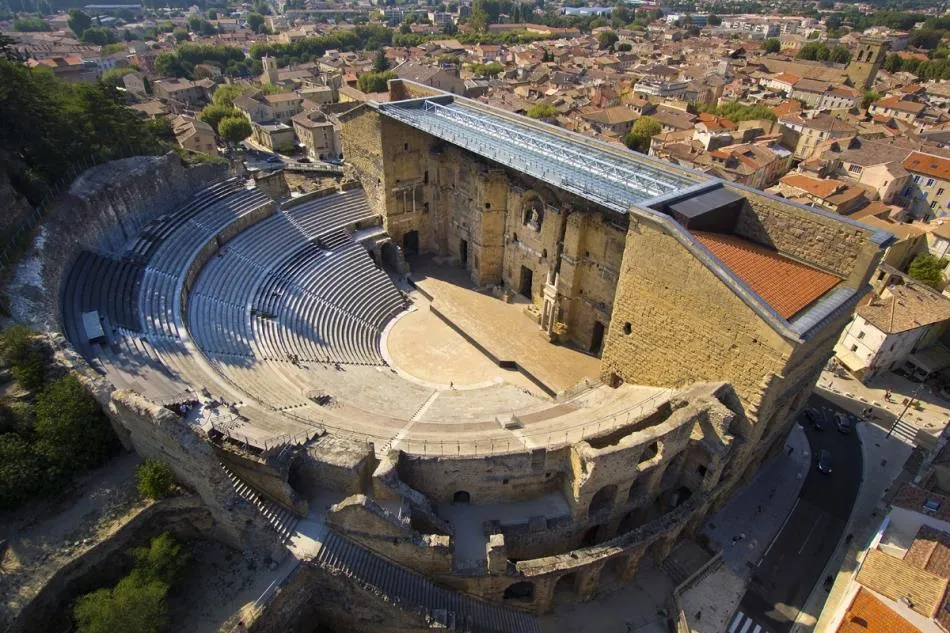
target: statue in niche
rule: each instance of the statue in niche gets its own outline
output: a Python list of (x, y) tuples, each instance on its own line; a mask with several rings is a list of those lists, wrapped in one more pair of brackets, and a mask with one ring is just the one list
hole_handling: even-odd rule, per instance
[(538, 198), (534, 197), (527, 201), (524, 206), (523, 219), (523, 224), (535, 231), (539, 231), (543, 222), (544, 208), (543, 202)]

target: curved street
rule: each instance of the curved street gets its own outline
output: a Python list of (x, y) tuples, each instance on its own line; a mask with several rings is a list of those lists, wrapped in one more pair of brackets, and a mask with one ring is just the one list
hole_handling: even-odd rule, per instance
[[(748, 588), (728, 629), (729, 633), (788, 633), (816, 583), (822, 583), (821, 574), (843, 534), (860, 488), (863, 469), (861, 447), (857, 432), (845, 434), (836, 431), (835, 412), (847, 413), (819, 395), (812, 395), (807, 406), (821, 412), (824, 430), (816, 430), (803, 414), (799, 420), (806, 433), (810, 447), (810, 467), (798, 498), (781, 531), (754, 568)], [(821, 449), (829, 451), (832, 457), (832, 473), (826, 474), (817, 471), (816, 464)]]

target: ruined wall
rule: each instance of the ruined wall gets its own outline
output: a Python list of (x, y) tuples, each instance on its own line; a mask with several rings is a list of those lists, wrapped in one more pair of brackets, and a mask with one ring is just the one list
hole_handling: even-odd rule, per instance
[(168, 530), (181, 541), (215, 537), (214, 522), (207, 508), (195, 496), (183, 496), (160, 501), (145, 508), (107, 538), (72, 560), (55, 573), (24, 606), (16, 620), (11, 625), (7, 633), (45, 633), (58, 630), (68, 630), (72, 627), (71, 605), (76, 598), (104, 586), (114, 585), (131, 570), (132, 563), (128, 550), (145, 544), (152, 538)]
[(450, 537), (445, 535), (421, 534), (412, 528), (407, 505), (398, 516), (387, 510), (365, 495), (354, 495), (331, 507), (326, 524), (336, 531), (395, 562), (428, 576), (451, 573), (453, 556)]
[(387, 184), (384, 180), (385, 173), (381, 116), (369, 106), (361, 105), (339, 116), (343, 129), (341, 136), (343, 151), (350, 174), (361, 182), (366, 193), (368, 204), (374, 213), (385, 216)]
[(368, 445), (328, 435), (324, 435), (310, 443), (304, 450), (295, 454), (290, 469), (290, 481), (293, 488), (305, 494), (312, 494), (320, 490), (330, 490), (347, 495), (356, 494), (366, 489), (375, 463), (371, 450)]
[(607, 335), (601, 370), (602, 378), (609, 380), (613, 374), (630, 383), (672, 386), (705, 381), (728, 380), (745, 403), (760, 397), (763, 377), (781, 371), (792, 350), (791, 344), (783, 339), (698, 259), (658, 226), (642, 221), (630, 224), (611, 326)]
[(275, 597), (259, 617), (250, 622), (247, 629), (249, 633), (312, 633), (322, 625), (333, 631), (344, 633), (428, 633), (431, 629), (424, 615), (401, 610), (384, 598), (358, 586), (356, 579), (340, 573), (334, 574), (307, 564), (301, 564), (289, 581), (279, 589)]

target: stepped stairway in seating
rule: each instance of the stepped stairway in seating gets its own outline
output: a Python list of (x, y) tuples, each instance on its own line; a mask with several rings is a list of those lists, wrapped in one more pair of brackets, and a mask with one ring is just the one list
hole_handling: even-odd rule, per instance
[(476, 598), (437, 586), (423, 576), (375, 554), (369, 550), (329, 531), (313, 563), (333, 573), (344, 574), (364, 588), (384, 597), (406, 611), (425, 612), (434, 622), (441, 622), (446, 629), (474, 633), (540, 633), (539, 623), (533, 615), (480, 600)]
[(221, 463), (222, 468), (231, 482), (237, 494), (258, 509), (276, 531), (282, 543), (286, 543), (293, 533), (299, 519), (296, 514), (280, 505), (264, 498), (229, 469)]

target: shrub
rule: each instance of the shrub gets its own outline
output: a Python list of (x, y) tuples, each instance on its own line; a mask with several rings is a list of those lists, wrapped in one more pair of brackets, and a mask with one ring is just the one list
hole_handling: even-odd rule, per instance
[(168, 496), (174, 483), (172, 471), (166, 463), (155, 459), (147, 459), (136, 469), (137, 489), (145, 498), (158, 499)]
[(13, 508), (35, 495), (41, 487), (44, 477), (42, 460), (36, 455), (27, 441), (13, 433), (5, 433), (0, 436), (0, 508), (7, 509)]
[(557, 114), (557, 110), (553, 105), (546, 103), (541, 103), (530, 106), (526, 113), (528, 117), (536, 119), (543, 119), (552, 117)]
[(74, 376), (68, 375), (50, 384), (37, 398), (35, 405), (36, 418), (35, 425), (37, 440), (35, 446), (37, 452), (47, 458), (53, 466), (61, 468), (64, 474), (85, 470), (101, 465), (113, 452), (116, 446), (115, 437), (104, 414), (95, 400)]
[(14, 325), (3, 332), (0, 342), (4, 362), (9, 366), (14, 377), (23, 388), (32, 391), (40, 389), (44, 384), (50, 363), (50, 355), (48, 347), (37, 339), (34, 333), (23, 325)]
[(142, 582), (151, 582), (156, 581), (171, 585), (180, 580), (189, 558), (187, 553), (170, 533), (166, 532), (150, 540), (149, 546), (137, 548), (132, 552), (134, 563), (133, 575), (137, 576)]
[(358, 89), (365, 93), (369, 93), (382, 92), (388, 90), (388, 81), (397, 77), (392, 71), (387, 71), (383, 72), (369, 72), (361, 74), (357, 79)]

